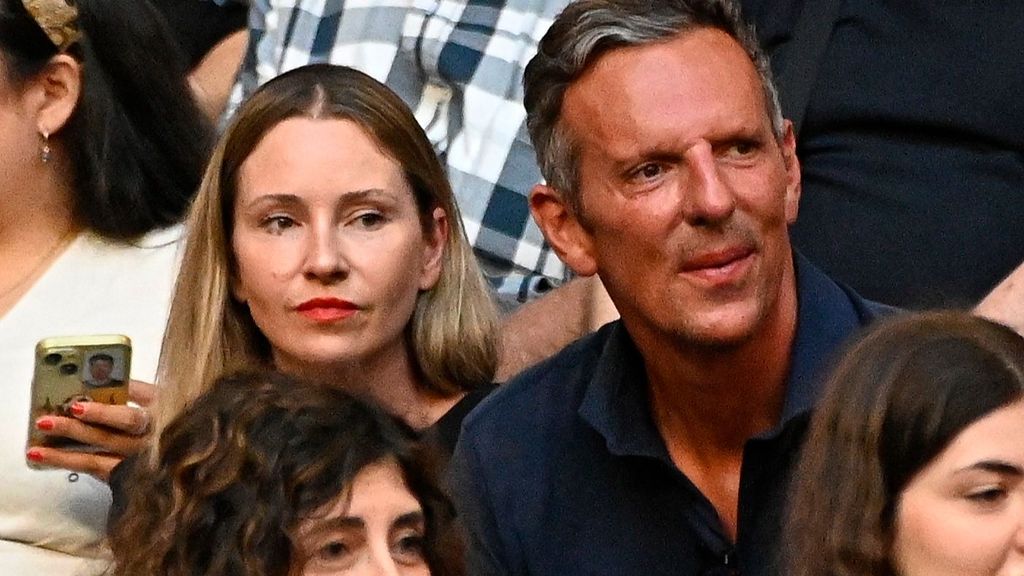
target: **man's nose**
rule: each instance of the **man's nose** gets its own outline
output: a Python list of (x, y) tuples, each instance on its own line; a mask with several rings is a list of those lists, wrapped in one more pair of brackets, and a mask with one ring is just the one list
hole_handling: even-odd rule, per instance
[(710, 144), (706, 142), (701, 142), (690, 149), (687, 153), (689, 176), (681, 201), (686, 220), (692, 225), (696, 226), (712, 224), (727, 220), (732, 215), (736, 205), (734, 192), (723, 176), (721, 169)]

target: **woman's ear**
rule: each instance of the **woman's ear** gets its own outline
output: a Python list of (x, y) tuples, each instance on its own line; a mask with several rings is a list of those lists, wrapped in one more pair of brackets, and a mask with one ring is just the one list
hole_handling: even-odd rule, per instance
[(48, 136), (57, 133), (64, 128), (77, 106), (82, 88), (82, 69), (79, 62), (67, 54), (59, 54), (51, 59), (37, 75), (33, 82), (32, 91), (32, 100), (35, 110), (37, 127), (40, 133)]
[(446, 212), (441, 207), (436, 207), (431, 214), (432, 224), (432, 229), (427, 231), (424, 235), (425, 243), (423, 264), (420, 281), (420, 290), (428, 290), (434, 287), (439, 279), (443, 268), (444, 254), (447, 244), (448, 237), (451, 232)]

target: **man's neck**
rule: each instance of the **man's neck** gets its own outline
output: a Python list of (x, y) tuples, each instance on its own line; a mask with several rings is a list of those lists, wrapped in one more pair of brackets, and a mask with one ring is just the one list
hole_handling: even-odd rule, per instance
[(652, 417), (673, 462), (714, 505), (729, 536), (736, 538), (740, 473), (744, 446), (747, 440), (776, 426), (781, 416), (785, 398), (797, 321), (797, 300), (795, 275), (791, 268), (785, 275), (775, 304), (754, 335), (738, 346), (726, 348), (714, 348), (685, 345), (646, 346), (641, 349), (647, 371)]

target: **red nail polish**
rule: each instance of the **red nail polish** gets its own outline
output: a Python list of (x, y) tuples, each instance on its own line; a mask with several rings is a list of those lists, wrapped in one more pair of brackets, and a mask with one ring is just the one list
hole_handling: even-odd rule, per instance
[(43, 460), (43, 455), (39, 450), (33, 449), (28, 451), (26, 455), (28, 459), (35, 462), (39, 462)]
[(72, 404), (70, 411), (77, 416), (81, 416), (85, 411), (85, 407), (81, 403), (77, 403)]
[(42, 418), (36, 421), (36, 426), (38, 429), (48, 431), (54, 429), (54, 423), (52, 419), (46, 418)]

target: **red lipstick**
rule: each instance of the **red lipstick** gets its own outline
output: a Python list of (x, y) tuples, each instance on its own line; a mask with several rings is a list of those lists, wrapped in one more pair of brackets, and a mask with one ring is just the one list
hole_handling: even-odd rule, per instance
[(355, 314), (359, 308), (355, 304), (341, 299), (330, 297), (324, 298), (314, 298), (300, 304), (296, 309), (301, 314), (307, 318), (316, 322), (333, 322), (345, 319)]

